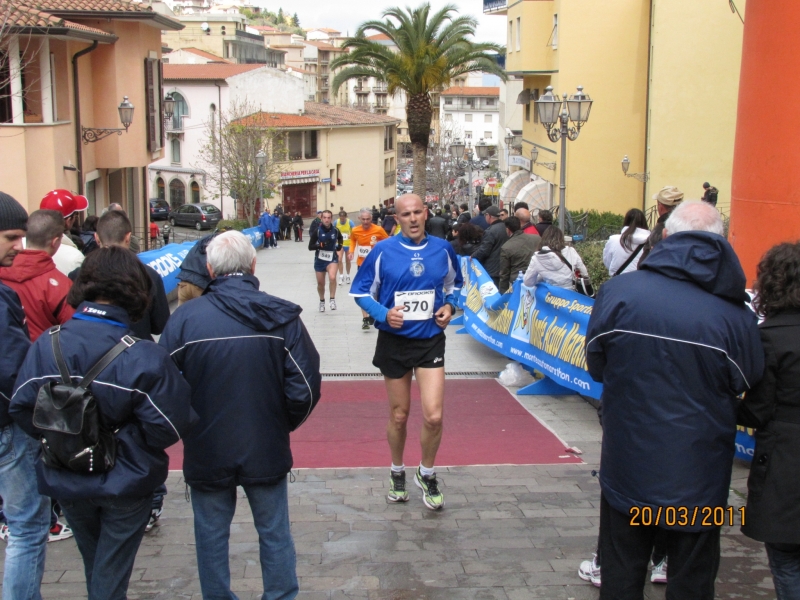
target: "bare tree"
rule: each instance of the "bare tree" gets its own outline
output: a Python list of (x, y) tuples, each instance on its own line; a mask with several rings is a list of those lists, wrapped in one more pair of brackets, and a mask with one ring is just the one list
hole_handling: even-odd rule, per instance
[[(258, 219), (258, 200), (271, 197), (279, 183), (281, 169), (286, 166), (285, 133), (275, 129), (264, 126), (257, 106), (245, 100), (240, 102), (233, 102), (227, 111), (220, 111), (217, 120), (206, 123), (205, 139), (202, 143), (198, 155), (199, 163), (195, 167), (205, 171), (207, 177), (218, 190), (217, 198), (226, 193), (237, 199), (250, 226)], [(259, 167), (257, 157), (262, 151), (265, 156), (264, 165)]]
[(450, 152), (450, 144), (461, 137), (461, 128), (453, 121), (445, 121), (439, 120), (438, 126), (430, 136), (427, 153), (426, 185), (427, 191), (434, 195), (438, 196), (441, 205), (453, 201), (458, 187), (457, 164)]
[[(38, 88), (40, 79), (38, 66), (39, 42), (35, 41), (29, 32), (20, 31), (16, 24), (19, 12), (11, 2), (1, 2), (0, 7), (0, 102), (8, 104), (6, 110), (2, 111), (4, 119), (10, 120), (12, 116), (11, 107), (15, 98), (22, 98), (24, 103), (32, 88)], [(24, 81), (24, 85), (15, 94), (12, 84), (12, 79), (19, 76)], [(18, 52), (18, 71), (10, 58), (12, 49)]]

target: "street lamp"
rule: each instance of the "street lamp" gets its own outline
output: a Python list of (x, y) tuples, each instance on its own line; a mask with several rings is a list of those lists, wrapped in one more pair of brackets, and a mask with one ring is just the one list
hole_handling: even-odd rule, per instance
[(176, 102), (173, 97), (171, 93), (168, 93), (165, 97), (162, 103), (165, 123), (169, 121), (173, 118)]
[(506, 148), (506, 158), (507, 174), (510, 175), (510, 154), (511, 146), (514, 140), (514, 135), (508, 134), (504, 139), (505, 144)]
[(263, 202), (264, 201), (263, 190), (263, 172), (266, 162), (267, 156), (263, 150), (260, 150), (256, 155), (256, 163), (258, 167), (259, 185), (259, 194)]
[(643, 183), (647, 182), (649, 179), (649, 173), (635, 173), (627, 174), (630, 166), (630, 161), (627, 155), (625, 155), (621, 162), (622, 170), (626, 177), (630, 177), (635, 179)]
[(457, 160), (465, 159), (468, 164), (468, 201), (471, 211), (472, 205), (472, 149), (459, 140), (455, 140), (449, 147), (451, 155)]
[(537, 147), (533, 146), (531, 150), (531, 171), (534, 164), (538, 164), (550, 170), (555, 170), (556, 166), (556, 162), (537, 162), (539, 151)]
[(115, 133), (121, 135), (123, 131), (127, 132), (132, 122), (134, 110), (134, 106), (128, 101), (128, 96), (124, 96), (122, 101), (118, 107), (118, 112), (123, 128), (90, 128), (82, 127), (82, 137), (84, 145), (88, 145), (89, 143), (98, 141)]
[(565, 220), (565, 196), (566, 144), (568, 138), (572, 142), (578, 138), (581, 128), (588, 120), (593, 102), (589, 96), (583, 92), (583, 86), (577, 86), (577, 93), (570, 96), (564, 93), (563, 98), (553, 94), (551, 85), (546, 87), (545, 94), (536, 101), (539, 114), (539, 119), (546, 128), (548, 137), (553, 143), (561, 139), (561, 167), (559, 191), (559, 226), (563, 231)]

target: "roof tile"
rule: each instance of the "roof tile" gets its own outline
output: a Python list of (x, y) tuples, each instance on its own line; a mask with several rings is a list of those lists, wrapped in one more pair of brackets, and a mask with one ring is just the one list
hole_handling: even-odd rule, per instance
[(499, 87), (483, 87), (455, 86), (441, 92), (441, 95), (446, 96), (499, 96)]
[(21, 4), (13, 5), (7, 4), (8, 12), (3, 15), (6, 20), (5, 25), (9, 27), (24, 28), (62, 28), (85, 32), (100, 36), (115, 38), (114, 34), (81, 24), (72, 22), (61, 18), (55, 17), (39, 10)]
[(131, 2), (127, 0), (32, 0), (29, 4), (41, 10), (50, 12), (87, 11), (114, 12), (153, 12), (150, 6), (143, 3)]
[(260, 68), (265, 68), (264, 64), (231, 64), (217, 63), (195, 64), (170, 64), (168, 63), (163, 65), (164, 80), (219, 80)]
[(272, 113), (260, 112), (241, 120), (242, 124), (274, 128), (301, 128), (369, 125), (389, 125), (399, 123), (397, 119), (384, 115), (369, 113), (348, 108), (313, 102), (305, 102), (305, 111), (303, 115), (299, 115), (283, 113)]

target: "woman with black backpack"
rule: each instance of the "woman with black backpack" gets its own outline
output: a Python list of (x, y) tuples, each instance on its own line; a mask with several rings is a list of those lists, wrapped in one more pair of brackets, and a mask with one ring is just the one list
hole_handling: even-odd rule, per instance
[(73, 532), (84, 563), (89, 600), (124, 600), (134, 561), (149, 519), (154, 490), (166, 481), (170, 462), (164, 450), (178, 441), (189, 428), (191, 417), (190, 388), (164, 349), (153, 342), (130, 338), (130, 323), (142, 317), (148, 305), (151, 280), (142, 264), (131, 251), (120, 247), (101, 248), (88, 255), (66, 300), (77, 309), (73, 319), (42, 334), (32, 346), (20, 370), (8, 413), (23, 430), (41, 441), (43, 463), (36, 466), (39, 491), (58, 500)]

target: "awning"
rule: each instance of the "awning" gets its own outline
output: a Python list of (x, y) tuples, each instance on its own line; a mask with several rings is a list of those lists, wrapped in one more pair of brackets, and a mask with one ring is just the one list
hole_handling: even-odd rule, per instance
[(551, 205), (550, 190), (550, 183), (543, 179), (530, 182), (521, 189), (515, 199), (515, 202), (526, 202), (532, 214), (534, 210), (549, 209)]
[(320, 181), (319, 176), (315, 176), (311, 177), (307, 177), (287, 179), (281, 180), (280, 185), (284, 187), (287, 186), (302, 184), (311, 183), (317, 183)]
[(510, 174), (505, 180), (500, 190), (500, 202), (505, 203), (514, 201), (521, 189), (530, 182), (530, 172), (522, 170)]

